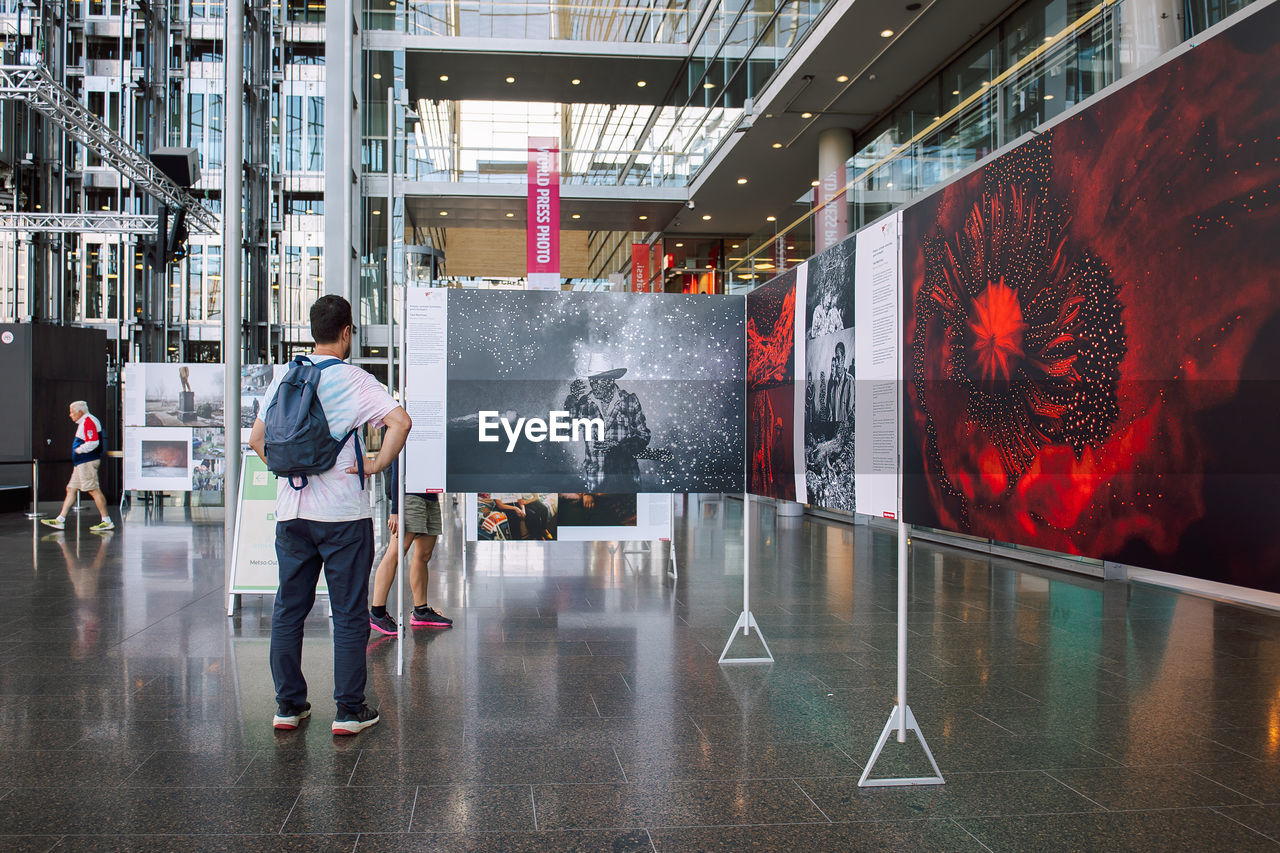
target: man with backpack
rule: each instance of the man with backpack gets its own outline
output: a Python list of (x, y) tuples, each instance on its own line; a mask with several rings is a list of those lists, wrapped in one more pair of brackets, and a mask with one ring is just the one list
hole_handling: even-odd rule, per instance
[[(368, 578), (374, 550), (372, 514), (364, 479), (388, 467), (399, 453), (412, 426), (410, 417), (369, 373), (343, 362), (350, 355), (354, 330), (350, 303), (341, 297), (326, 294), (311, 305), (310, 316), (315, 352), (292, 362), (287, 373), (267, 388), (261, 417), (254, 422), (249, 444), (277, 476), (276, 545), (280, 579), (273, 612), (270, 659), (278, 706), (272, 725), (279, 730), (294, 730), (311, 712), (301, 665), (304, 623), (314, 603), (316, 585), (323, 566), (333, 613), (335, 698), (338, 707), (332, 730), (334, 735), (353, 735), (379, 722), (378, 711), (365, 704)], [(364, 424), (387, 427), (378, 456), (366, 465), (357, 432)]]

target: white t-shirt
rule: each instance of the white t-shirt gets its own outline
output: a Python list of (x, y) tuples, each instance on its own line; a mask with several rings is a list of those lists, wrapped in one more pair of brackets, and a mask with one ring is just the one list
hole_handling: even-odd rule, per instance
[[(372, 517), (372, 512), (367, 493), (362, 489), (359, 474), (347, 474), (347, 469), (355, 466), (357, 440), (355, 436), (343, 445), (333, 469), (320, 474), (308, 475), (308, 484), (301, 490), (292, 489), (286, 478), (278, 478), (276, 520), (303, 519), (326, 522), (352, 521)], [(354, 365), (344, 364), (328, 368), (322, 372), (317, 391), (334, 439), (341, 440), (353, 429), (367, 423), (379, 428), (386, 416), (399, 405), (372, 375)], [(264, 396), (263, 415), (275, 397), (282, 375), (273, 380)], [(316, 364), (335, 359), (335, 356), (309, 356)]]

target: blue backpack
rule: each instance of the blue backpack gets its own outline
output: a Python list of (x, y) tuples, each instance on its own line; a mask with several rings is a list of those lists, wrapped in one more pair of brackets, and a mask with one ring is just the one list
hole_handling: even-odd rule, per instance
[[(320, 375), (325, 369), (344, 362), (334, 359), (317, 364), (300, 355), (291, 362), (288, 373), (281, 381), (274, 398), (268, 405), (263, 416), (265, 427), (265, 454), (269, 470), (280, 477), (286, 477), (291, 487), (299, 491), (307, 485), (309, 474), (318, 474), (332, 469), (343, 446), (356, 435), (356, 429), (351, 430), (341, 441), (333, 439), (327, 419), (317, 394)], [(356, 457), (362, 489), (364, 485), (363, 459), (356, 436)], [(295, 484), (294, 477), (300, 478), (300, 484)]]

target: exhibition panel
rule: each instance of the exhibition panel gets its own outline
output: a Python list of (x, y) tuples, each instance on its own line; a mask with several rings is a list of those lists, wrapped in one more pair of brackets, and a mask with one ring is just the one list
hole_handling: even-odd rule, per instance
[(849, 237), (813, 257), (809, 262), (809, 285), (806, 308), (805, 393), (804, 431), (805, 467), (810, 504), (851, 513), (855, 511), (855, 382), (854, 237)]
[(808, 499), (804, 471), (804, 447), (805, 387), (797, 372), (805, 361), (805, 330), (796, 323), (796, 308), (805, 304), (809, 265), (802, 264), (752, 291), (747, 297), (747, 487), (751, 494), (805, 503)]
[(905, 421), (906, 520), (915, 524), (1266, 590), (1280, 592), (1280, 542), (1275, 529), (1280, 461), (1273, 434), (1280, 407), (1275, 391), (1280, 359), (1280, 293), (1273, 278), (1280, 265), (1280, 222), (1274, 202), (1280, 179), (1280, 111), (1275, 43), (1280, 7), (1271, 4), (904, 211), (904, 330), (908, 375)]
[(412, 293), (408, 303), (406, 371), (410, 415), (415, 418), (405, 485), (409, 491), (674, 493), (742, 490), (744, 447), (744, 300), (740, 297), (597, 293), (452, 290), (446, 294)]
[[(137, 363), (126, 366), (122, 406), (124, 425), (124, 489), (148, 491), (222, 491), (225, 471), (226, 443), (224, 408), (224, 370), (221, 364), (199, 363)], [(280, 365), (244, 365), (241, 371), (241, 443), (247, 442), (252, 423), (262, 413), (263, 397), (273, 378), (288, 369)]]

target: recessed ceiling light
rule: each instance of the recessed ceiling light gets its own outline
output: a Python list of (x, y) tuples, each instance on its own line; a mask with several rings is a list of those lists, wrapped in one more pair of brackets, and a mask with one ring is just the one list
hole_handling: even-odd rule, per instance
[(766, 217), (766, 221), (769, 222), (775, 222), (776, 220), (776, 216), (771, 215)]
[(739, 245), (741, 244), (732, 244), (731, 248), (735, 249), (739, 248)]
[(848, 75), (841, 74), (836, 78), (837, 82), (842, 83), (848, 82), (849, 78)]
[(513, 76), (509, 76), (505, 78), (505, 80), (508, 84), (511, 84), (515, 82), (515, 77)]
[(708, 221), (713, 217), (709, 214), (705, 214), (701, 217), (703, 221)]
[(508, 212), (504, 215), (508, 218), (514, 218), (515, 214), (512, 212)]
[(643, 88), (647, 85), (646, 81), (642, 80), (640, 80), (636, 82), (637, 87)]
[(372, 211), (372, 215), (378, 216), (382, 213), (380, 209), (373, 209)]
[(581, 215), (576, 213), (572, 214), (571, 218), (575, 220), (580, 219)]
[(707, 264), (705, 268), (709, 270), (714, 268), (712, 264)]
[(816, 187), (820, 186), (820, 181), (818, 180), (814, 180), (811, 182), (811, 186)]
[(371, 76), (375, 80), (380, 80), (382, 77), (381, 73), (375, 73)]
[(777, 149), (779, 149), (783, 147), (781, 142), (776, 142), (772, 144), (772, 148)]
[(952, 91), (952, 95), (958, 95), (960, 94), (960, 90), (957, 89)]
[(744, 184), (748, 183), (748, 179), (745, 177), (741, 177), (737, 179), (737, 183), (740, 185), (744, 185)]
[(445, 216), (449, 215), (447, 211), (443, 210), (439, 212), (440, 217), (441, 216)]
[(577, 86), (581, 84), (581, 80), (578, 78), (573, 78), (571, 81), (571, 85)]
[(991, 85), (989, 81), (983, 81), (981, 85), (985, 88), (985, 87), (989, 87)]
[(139, 270), (143, 269), (143, 264), (139, 263), (135, 263), (135, 269)]
[(109, 205), (102, 205), (102, 210), (107, 211), (111, 210)]
[(448, 82), (449, 78), (449, 75), (445, 74), (443, 74), (439, 76), (439, 80), (442, 82)]
[(803, 119), (808, 119), (810, 118), (814, 115), (810, 112), (804, 112), (801, 114)]
[(703, 83), (703, 89), (712, 89), (716, 87), (715, 83), (708, 81)]
[(1043, 100), (1053, 100), (1055, 96), (1051, 94), (1047, 94), (1043, 96)]
[(886, 28), (879, 33), (882, 38), (891, 38), (894, 34), (894, 30)]
[(676, 248), (681, 248), (685, 245), (681, 242), (678, 242), (674, 244)]
[(647, 215), (641, 215), (637, 218), (642, 221), (649, 219)]

